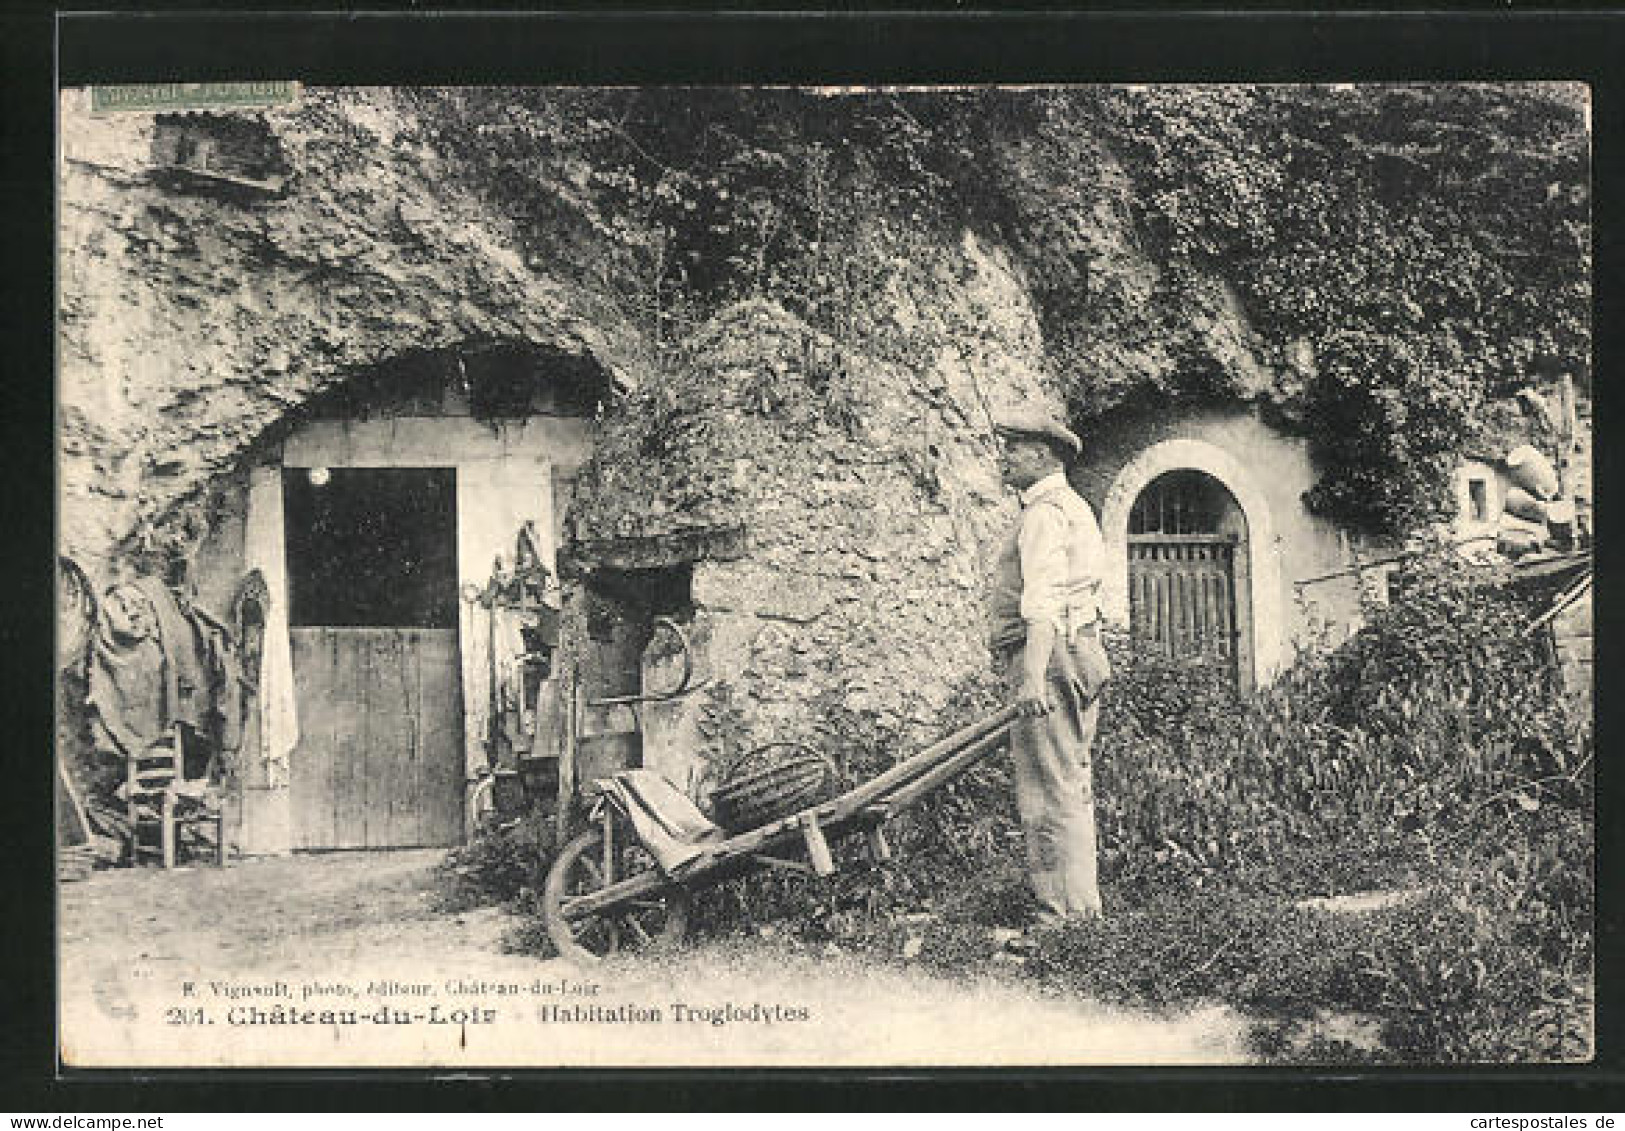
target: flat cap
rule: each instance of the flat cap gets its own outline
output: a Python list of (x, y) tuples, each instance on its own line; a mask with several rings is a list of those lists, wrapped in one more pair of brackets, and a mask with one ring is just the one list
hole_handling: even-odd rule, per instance
[(998, 411), (994, 417), (994, 430), (1000, 436), (1040, 438), (1067, 450), (1075, 457), (1081, 452), (1082, 442), (1078, 436), (1041, 408), (1026, 406), (1019, 406)]

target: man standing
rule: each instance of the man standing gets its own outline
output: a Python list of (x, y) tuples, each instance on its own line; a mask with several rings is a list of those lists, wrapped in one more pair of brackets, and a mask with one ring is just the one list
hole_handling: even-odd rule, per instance
[(1023, 823), (1031, 880), (1038, 905), (1037, 927), (1055, 926), (1069, 918), (1098, 915), (1102, 911), (1097, 879), (1096, 835), (1090, 756), (1099, 710), (1097, 695), (1111, 672), (1099, 635), (1099, 592), (1104, 555), (1102, 538), (1093, 510), (1067, 483), (1063, 468), (1082, 450), (1077, 435), (1042, 412), (1025, 409), (1008, 412), (994, 422), (1002, 444), (1001, 470), (1006, 484), (1020, 493), (1022, 513), (997, 559), (991, 603), (990, 646), (1007, 679), (1018, 714), (1011, 733), (1017, 806)]

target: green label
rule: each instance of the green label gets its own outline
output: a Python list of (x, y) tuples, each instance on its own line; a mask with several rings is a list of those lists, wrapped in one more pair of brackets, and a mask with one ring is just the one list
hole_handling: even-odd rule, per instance
[(157, 83), (151, 84), (101, 85), (92, 87), (92, 112), (209, 109), (275, 106), (292, 104), (297, 99), (299, 83), (289, 81), (265, 81), (258, 82)]

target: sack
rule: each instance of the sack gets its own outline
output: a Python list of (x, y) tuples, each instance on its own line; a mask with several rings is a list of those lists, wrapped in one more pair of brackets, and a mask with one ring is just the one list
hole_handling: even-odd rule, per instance
[(1109, 680), (1112, 673), (1108, 656), (1096, 631), (1075, 632), (1066, 646), (1059, 650), (1070, 659), (1071, 676), (1083, 689), (1087, 700), (1093, 700)]
[(1519, 487), (1511, 487), (1506, 492), (1504, 506), (1506, 512), (1527, 522), (1543, 525), (1547, 520), (1547, 505), (1536, 498), (1527, 491)]

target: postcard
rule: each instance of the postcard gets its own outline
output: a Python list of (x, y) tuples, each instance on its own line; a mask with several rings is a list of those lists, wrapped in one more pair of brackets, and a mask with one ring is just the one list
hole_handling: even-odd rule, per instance
[(58, 812), (60, 1056), (63, 1068), (1336, 1065), (1587, 1062), (1594, 1049), (1590, 91), (1578, 82), (958, 87), (333, 86), (290, 80), (66, 86), (58, 94)]

